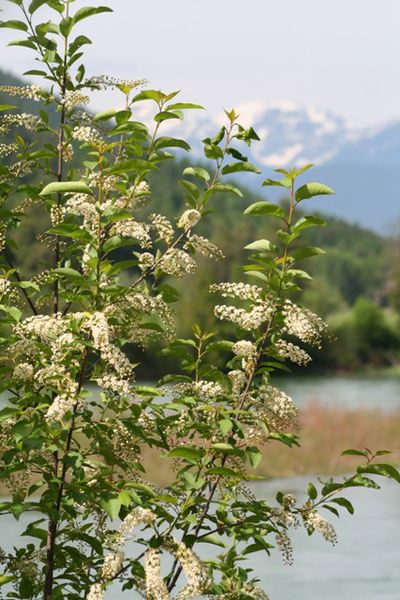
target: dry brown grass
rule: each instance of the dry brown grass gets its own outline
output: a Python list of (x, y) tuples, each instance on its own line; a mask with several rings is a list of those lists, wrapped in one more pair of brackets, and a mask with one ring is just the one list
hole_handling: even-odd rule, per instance
[(352, 468), (360, 463), (360, 457), (340, 456), (343, 451), (350, 448), (361, 449), (368, 448), (373, 451), (384, 449), (389, 450), (394, 454), (383, 457), (387, 462), (400, 463), (400, 412), (392, 413), (387, 413), (377, 410), (357, 408), (352, 410), (336, 406), (328, 407), (315, 403), (310, 403), (301, 413), (300, 417), (301, 427), (301, 447), (292, 449), (275, 442), (265, 447), (263, 460), (258, 470), (258, 474), (273, 477), (279, 477), (310, 474), (335, 474), (349, 472)]
[[(377, 410), (359, 408), (351, 410), (337, 406), (327, 407), (317, 403), (310, 403), (300, 414), (301, 433), (300, 440), (301, 447), (290, 448), (278, 442), (272, 442), (264, 447), (264, 459), (255, 473), (267, 477), (286, 477), (311, 474), (332, 475), (349, 472), (362, 461), (362, 457), (340, 456), (343, 451), (351, 448), (360, 449), (368, 448), (373, 451), (384, 449), (389, 450), (394, 454), (383, 457), (386, 462), (400, 464), (400, 411), (395, 413), (387, 413)], [(147, 451), (143, 458), (150, 480), (162, 486), (172, 482), (171, 463), (169, 459), (161, 457), (157, 451)]]

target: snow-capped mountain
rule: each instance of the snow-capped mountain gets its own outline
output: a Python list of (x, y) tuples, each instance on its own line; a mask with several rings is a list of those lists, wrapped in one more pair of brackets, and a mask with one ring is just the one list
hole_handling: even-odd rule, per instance
[[(245, 126), (252, 126), (260, 137), (260, 142), (254, 142), (248, 152), (249, 159), (263, 170), (263, 177), (271, 176), (271, 168), (298, 166), (311, 162), (316, 166), (312, 171), (307, 173), (307, 177), (325, 182), (336, 190), (336, 196), (311, 201), (310, 206), (342, 217), (382, 233), (396, 233), (395, 228), (400, 229), (400, 190), (396, 184), (400, 171), (400, 121), (366, 129), (356, 128), (335, 114), (314, 109), (297, 107), (289, 102), (269, 103), (254, 101), (235, 107), (240, 116), (239, 121)], [(203, 157), (201, 139), (214, 136), (226, 119), (224, 114), (212, 115), (204, 111), (195, 111), (177, 126), (175, 121), (166, 122), (169, 133), (187, 139), (192, 147), (192, 154), (197, 158)], [(245, 173), (240, 179), (247, 186), (258, 187), (261, 179)], [(280, 191), (268, 189), (261, 192), (275, 199)]]

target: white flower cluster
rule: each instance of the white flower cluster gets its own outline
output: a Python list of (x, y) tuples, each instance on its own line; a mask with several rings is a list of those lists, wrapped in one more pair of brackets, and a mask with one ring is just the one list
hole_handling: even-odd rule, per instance
[(132, 378), (132, 367), (127, 357), (121, 350), (111, 343), (111, 331), (105, 314), (101, 312), (96, 312), (85, 319), (84, 327), (90, 330), (93, 339), (94, 347), (98, 350), (103, 361), (115, 371), (122, 379)]
[(159, 239), (163, 240), (167, 243), (170, 243), (174, 235), (174, 229), (172, 225), (168, 219), (162, 215), (153, 213), (149, 217), (149, 221), (151, 222), (151, 226), (155, 231)]
[(139, 267), (142, 271), (146, 271), (153, 268), (155, 262), (155, 258), (152, 254), (148, 252), (145, 252), (140, 255), (138, 262)]
[(327, 333), (327, 325), (321, 318), (307, 309), (304, 309), (291, 302), (290, 300), (286, 300), (282, 311), (284, 316), (285, 330), (288, 334), (296, 337), (306, 343), (320, 347), (322, 337)]
[(231, 382), (232, 388), (232, 393), (234, 396), (238, 396), (242, 390), (245, 384), (246, 380), (246, 374), (241, 370), (237, 369), (228, 372), (228, 376)]
[(97, 583), (92, 585), (86, 598), (86, 600), (103, 600), (105, 596), (106, 589), (104, 585), (99, 583)]
[(100, 578), (104, 581), (109, 581), (113, 579), (117, 574), (120, 570), (122, 566), (124, 558), (124, 554), (121, 550), (117, 550), (106, 555), (101, 570), (100, 574)]
[(240, 282), (236, 283), (229, 282), (225, 283), (213, 284), (210, 287), (210, 292), (219, 294), (223, 297), (237, 298), (241, 300), (249, 300), (255, 302), (259, 302), (262, 298), (262, 289), (257, 286)]
[(149, 525), (153, 523), (155, 519), (155, 515), (151, 510), (140, 507), (135, 507), (125, 518), (116, 532), (115, 543), (116, 548), (120, 548), (127, 542), (133, 531), (140, 524)]
[(15, 368), (13, 372), (13, 378), (17, 381), (23, 382), (33, 380), (34, 370), (32, 365), (26, 362), (20, 362)]
[(114, 226), (114, 233), (123, 237), (134, 238), (138, 240), (143, 248), (148, 248), (151, 244), (151, 238), (149, 234), (149, 226), (144, 223), (138, 222), (132, 219), (129, 219), (119, 222)]
[(106, 583), (110, 581), (118, 574), (122, 567), (125, 555), (122, 549), (137, 526), (141, 524), (150, 524), (154, 521), (155, 515), (148, 509), (144, 509), (141, 507), (136, 507), (122, 522), (114, 537), (112, 545), (112, 549), (110, 553), (106, 555), (101, 569), (99, 575), (100, 582), (93, 584), (90, 589), (87, 599), (94, 600), (103, 600), (106, 589)]
[(221, 320), (226, 320), (238, 325), (243, 329), (249, 331), (257, 329), (264, 323), (270, 319), (273, 313), (273, 307), (267, 302), (256, 304), (248, 311), (242, 308), (238, 308), (234, 306), (218, 305), (214, 307), (214, 313), (217, 318)]
[(165, 273), (178, 278), (182, 278), (187, 274), (194, 273), (197, 268), (197, 264), (191, 256), (182, 250), (174, 248), (169, 248), (161, 258), (158, 263), (159, 268)]
[(26, 113), (20, 113), (18, 114), (8, 114), (3, 116), (0, 120), (0, 131), (7, 133), (10, 126), (23, 127), (29, 131), (36, 132), (41, 123), (41, 119), (37, 116), (32, 114)]
[(291, 540), (287, 532), (281, 529), (275, 536), (277, 546), (281, 554), (282, 558), (284, 564), (290, 566), (293, 564), (293, 548)]
[(269, 596), (261, 589), (251, 584), (246, 584), (242, 589), (241, 591), (248, 597), (252, 598), (255, 600), (269, 600)]
[(160, 550), (151, 548), (145, 553), (144, 564), (146, 587), (146, 596), (147, 600), (169, 600), (170, 597), (167, 586), (162, 576), (161, 569), (161, 557)]
[(43, 97), (43, 92), (39, 86), (35, 85), (16, 86), (10, 85), (0, 85), (0, 92), (8, 95), (16, 97), (29, 99), (37, 101), (41, 100)]
[(3, 277), (0, 277), (0, 298), (6, 295), (10, 292), (12, 288), (11, 284), (9, 280)]
[(225, 257), (222, 251), (214, 244), (205, 237), (194, 234), (189, 233), (188, 241), (185, 243), (184, 248), (186, 249), (191, 246), (195, 251), (204, 256), (208, 258), (212, 258), (216, 260), (223, 260)]
[(305, 518), (305, 523), (306, 527), (310, 528), (319, 532), (323, 537), (327, 541), (335, 545), (337, 542), (337, 535), (335, 530), (332, 524), (325, 520), (318, 512), (314, 511), (310, 511)]
[(279, 429), (297, 425), (298, 415), (298, 410), (292, 399), (282, 391), (275, 387), (267, 384), (263, 384), (258, 391), (259, 398), (267, 414), (269, 424), (275, 428)]
[(195, 553), (182, 542), (177, 542), (176, 555), (182, 566), (184, 572), (187, 579), (187, 583), (178, 594), (176, 600), (184, 600), (194, 598), (207, 592), (211, 584), (208, 574), (204, 566)]
[(287, 358), (292, 362), (301, 366), (306, 366), (311, 360), (310, 355), (304, 350), (298, 346), (290, 342), (281, 339), (275, 343), (275, 347), (280, 357)]
[(177, 225), (180, 228), (187, 230), (195, 226), (199, 221), (201, 217), (201, 213), (194, 209), (188, 209), (182, 214), (178, 220)]
[(63, 207), (57, 205), (53, 205), (50, 210), (50, 217), (51, 223), (53, 227), (60, 225), (63, 222), (64, 218), (64, 212)]
[(61, 105), (62, 103), (66, 109), (66, 110), (70, 110), (77, 106), (81, 106), (85, 105), (89, 103), (89, 97), (86, 95), (78, 91), (67, 91), (64, 97), (60, 101)]
[(60, 313), (53, 315), (34, 315), (23, 320), (14, 327), (14, 333), (21, 338), (27, 338), (34, 337), (46, 343), (53, 341), (66, 331), (66, 322)]
[(106, 75), (100, 75), (98, 76), (94, 76), (89, 79), (85, 79), (85, 86), (91, 88), (100, 90), (100, 88), (104, 90), (117, 87), (122, 86), (131, 90), (138, 87), (146, 84), (147, 80), (143, 79), (138, 80), (134, 80), (122, 79), (113, 77)]
[(64, 206), (64, 211), (67, 215), (69, 213), (84, 217), (83, 218), (83, 225), (80, 227), (93, 233), (96, 229), (98, 222), (99, 216), (96, 210), (96, 207), (91, 196), (87, 194), (83, 194), (75, 194), (68, 198)]
[(206, 401), (210, 401), (214, 400), (219, 396), (221, 396), (224, 392), (222, 386), (216, 382), (203, 380), (199, 380), (199, 381), (193, 384), (192, 388), (194, 392), (198, 395), (201, 400)]
[(61, 157), (63, 162), (65, 163), (70, 161), (73, 159), (74, 153), (73, 147), (71, 143), (67, 142), (66, 142), (61, 145), (62, 144), (58, 144), (57, 147), (58, 151), (62, 150), (61, 151)]
[[(0, 143), (0, 158), (6, 157), (18, 151), (18, 145), (13, 143), (9, 144)], [(1, 130), (1, 124), (0, 126), (0, 132)]]
[(95, 145), (102, 141), (101, 137), (97, 130), (93, 127), (84, 125), (82, 126), (77, 126), (73, 129), (72, 134), (73, 139), (86, 143)]
[(257, 353), (257, 346), (253, 342), (246, 340), (240, 340), (234, 344), (232, 349), (234, 354), (241, 357), (245, 357), (249, 358), (254, 357)]

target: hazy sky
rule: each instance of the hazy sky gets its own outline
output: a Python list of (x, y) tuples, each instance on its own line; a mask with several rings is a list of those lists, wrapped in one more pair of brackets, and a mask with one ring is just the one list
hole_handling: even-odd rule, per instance
[[(301, 106), (331, 110), (347, 118), (356, 125), (372, 125), (400, 117), (400, 0), (394, 0), (183, 0), (141, 0), (112, 0), (107, 3), (115, 10), (113, 14), (101, 15), (82, 23), (81, 28), (95, 42), (87, 53), (90, 74), (106, 73), (124, 77), (149, 79), (151, 86), (165, 90), (182, 89), (186, 100), (202, 103), (212, 110), (254, 100), (290, 100)], [(11, 35), (0, 28), (1, 41), (0, 66), (17, 73), (34, 66), (29, 52), (18, 48), (3, 48)], [(14, 17), (16, 8), (4, 0), (0, 0), (3, 19)], [(85, 4), (97, 4), (94, 0)], [(77, 0), (76, 6), (83, 5)]]

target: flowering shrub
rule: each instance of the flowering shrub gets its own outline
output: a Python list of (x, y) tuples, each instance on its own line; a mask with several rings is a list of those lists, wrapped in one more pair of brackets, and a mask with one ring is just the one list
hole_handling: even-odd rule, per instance
[[(173, 224), (164, 215), (151, 213), (152, 195), (146, 178), (163, 161), (174, 157), (167, 149), (190, 149), (186, 141), (159, 134), (165, 120), (182, 119), (185, 111), (202, 107), (176, 100), (177, 94), (144, 88), (144, 82), (86, 76), (81, 56), (88, 37), (73, 34), (76, 23), (110, 8), (81, 8), (71, 15), (71, 0), (10, 0), (21, 13), (21, 19), (1, 23), (24, 34), (14, 45), (31, 48), (41, 67), (28, 73), (44, 78), (44, 86), (3, 86), (0, 91), (39, 102), (38, 114), (15, 114), (12, 105), (1, 105), (0, 132), (14, 132), (14, 142), (0, 145), (1, 156), (7, 158), (0, 170), (1, 223), (1, 391), (9, 394), (0, 414), (1, 479), (11, 496), (0, 505), (1, 514), (30, 517), (23, 536), (33, 539), (13, 552), (0, 552), (4, 573), (0, 580), (7, 598), (79, 599), (101, 600), (114, 582), (122, 582), (123, 589), (149, 599), (210, 597), (224, 599), (268, 598), (250, 569), (241, 567), (243, 559), (254, 552), (269, 552), (276, 544), (288, 564), (293, 560), (288, 530), (302, 523), (310, 534), (316, 531), (333, 544), (337, 541), (333, 527), (318, 511), (322, 507), (336, 514), (339, 507), (354, 511), (341, 492), (352, 486), (378, 487), (368, 473), (400, 479), (396, 470), (389, 465), (372, 463), (373, 453), (361, 450), (368, 463), (338, 483), (329, 480), (318, 489), (310, 483), (307, 501), (298, 503), (294, 496), (278, 493), (276, 507), (256, 497), (245, 484), (262, 458), (262, 446), (273, 443), (298, 444), (296, 407), (293, 400), (271, 383), (271, 374), (289, 361), (305, 366), (311, 359), (303, 344), (319, 346), (327, 328), (319, 317), (288, 298), (309, 277), (296, 263), (322, 252), (300, 244), (303, 229), (324, 224), (321, 218), (295, 215), (298, 204), (314, 196), (333, 192), (322, 183), (296, 184), (297, 177), (308, 169), (279, 170), (280, 179), (263, 183), (280, 187), (290, 195), (287, 207), (260, 201), (244, 210), (249, 217), (275, 217), (279, 224), (275, 241), (259, 239), (246, 246), (250, 257), (244, 271), (255, 283), (231, 282), (211, 283), (210, 292), (223, 298), (214, 315), (237, 326), (237, 340), (222, 340), (195, 325), (193, 340), (174, 337), (174, 279), (196, 271), (196, 255), (222, 260), (222, 250), (194, 231), (218, 193), (242, 194), (238, 188), (224, 181), (226, 174), (259, 170), (246, 159), (243, 147), (258, 139), (255, 130), (242, 127), (234, 110), (226, 112), (227, 122), (214, 137), (203, 140), (208, 167), (186, 167), (181, 181), (187, 203)], [(38, 204), (48, 213), (49, 227), (39, 237), (53, 258), (44, 270), (28, 281), (16, 266), (19, 254), (12, 234), (32, 204)], [(143, 349), (154, 339), (181, 362), (182, 373), (167, 375), (155, 387), (139, 385), (127, 349), (130, 344)], [(158, 489), (148, 478), (140, 454), (149, 447), (174, 459), (173, 481), (166, 489)], [(97, 89), (118, 90), (123, 108), (93, 115), (82, 108)], [(143, 101), (154, 106), (153, 127), (136, 120), (136, 106)], [(218, 548), (205, 562), (195, 554), (198, 541)], [(42, 6), (55, 13), (55, 21), (39, 22)], [(134, 539), (136, 549), (128, 551), (128, 543)], [(163, 555), (173, 558), (164, 567)]]

